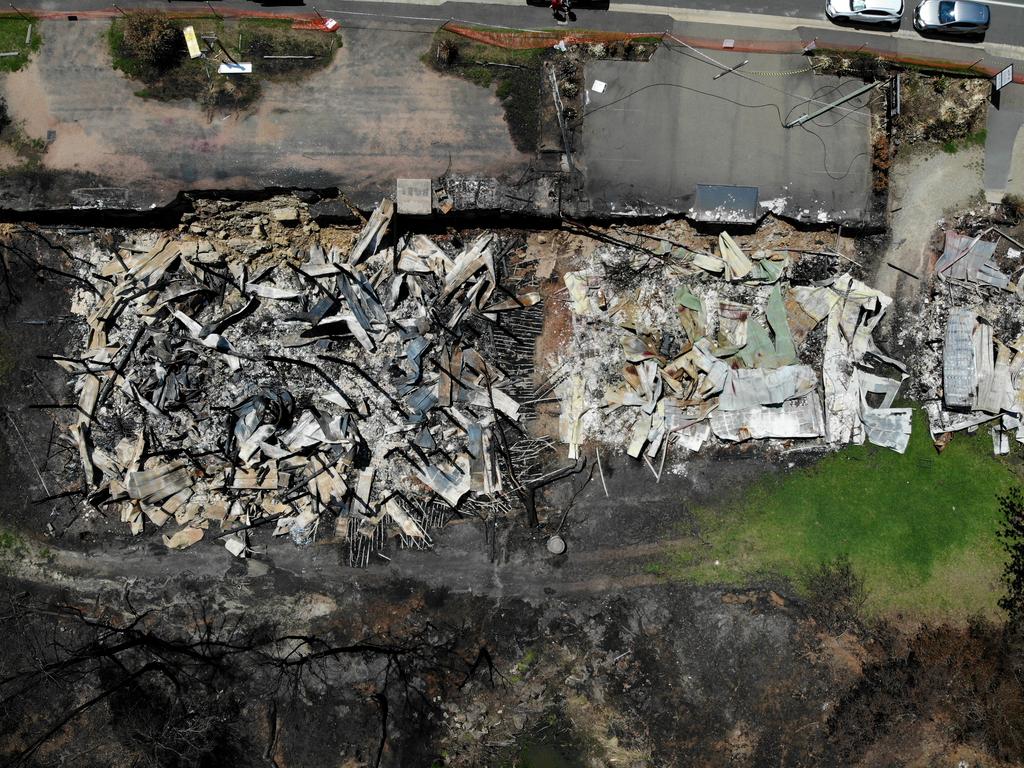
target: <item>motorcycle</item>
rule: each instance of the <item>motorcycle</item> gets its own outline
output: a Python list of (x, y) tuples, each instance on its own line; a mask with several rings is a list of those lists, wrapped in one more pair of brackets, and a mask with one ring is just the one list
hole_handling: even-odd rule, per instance
[(551, 7), (555, 18), (559, 20), (568, 19), (573, 19), (574, 15), (571, 8), (571, 0), (551, 0)]

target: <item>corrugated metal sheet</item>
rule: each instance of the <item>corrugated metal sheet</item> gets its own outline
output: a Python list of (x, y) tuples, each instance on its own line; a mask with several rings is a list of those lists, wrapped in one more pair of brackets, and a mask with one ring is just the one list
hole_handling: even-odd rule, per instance
[(943, 388), (945, 405), (949, 408), (959, 410), (972, 410), (975, 400), (976, 374), (975, 351), (973, 341), (973, 332), (978, 316), (967, 308), (953, 308), (947, 320), (943, 358)]

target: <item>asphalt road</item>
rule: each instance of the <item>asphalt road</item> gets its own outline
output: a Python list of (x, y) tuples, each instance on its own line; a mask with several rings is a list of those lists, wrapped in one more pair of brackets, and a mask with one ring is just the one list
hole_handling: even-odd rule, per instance
[[(759, 14), (805, 20), (825, 21), (824, 8), (826, 0), (775, 0), (768, 2), (753, 0), (624, 0), (620, 2), (605, 0), (576, 0), (581, 9), (592, 3), (597, 8), (586, 8), (586, 15), (606, 12), (602, 8), (608, 6), (608, 11), (633, 10), (640, 6), (663, 9), (706, 11), (755, 15)], [(1024, 0), (989, 0), (992, 17), (991, 27), (986, 37), (985, 42), (1024, 46)], [(432, 16), (431, 8), (437, 9), (444, 0), (407, 0), (406, 4), (391, 3), (383, 4), (340, 2), (336, 0), (320, 0), (321, 10), (327, 12), (328, 8), (345, 9), (358, 7), (388, 9), (381, 12), (398, 16)], [(15, 5), (26, 10), (55, 11), (79, 11), (109, 9), (113, 5), (110, 0), (21, 0)], [(244, 0), (213, 0), (214, 7), (257, 8), (265, 11), (286, 13), (312, 10), (312, 3)], [(203, 0), (121, 0), (118, 4), (121, 8), (144, 7), (205, 7)], [(510, 7), (543, 4), (545, 0), (474, 0), (480, 4)], [(917, 0), (905, 0), (906, 7), (900, 30), (912, 34), (912, 8)], [(881, 30), (868, 24), (864, 29)], [(581, 17), (579, 22), (585, 25), (585, 19)]]
[[(634, 5), (664, 6), (753, 14), (764, 14), (797, 18), (825, 20), (825, 0), (773, 0), (769, 2), (758, 2), (750, 0), (628, 0)], [(1024, 45), (1024, 0), (1014, 2), (1010, 0), (988, 1), (991, 11), (991, 27), (985, 39), (990, 42), (1014, 45)], [(905, 0), (905, 11), (900, 29), (912, 32), (913, 9), (917, 0)], [(863, 29), (877, 29), (869, 24)]]

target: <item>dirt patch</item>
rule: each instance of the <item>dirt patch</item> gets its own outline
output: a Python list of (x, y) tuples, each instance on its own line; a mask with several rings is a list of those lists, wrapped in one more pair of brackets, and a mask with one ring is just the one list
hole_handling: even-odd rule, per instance
[(38, 59), (34, 59), (27, 67), (15, 73), (9, 74), (4, 78), (3, 85), (4, 98), (15, 112), (16, 118), (21, 121), (24, 131), (31, 137), (45, 137), (47, 129), (52, 127), (48, 96), (43, 85)]
[(880, 290), (900, 300), (910, 300), (924, 285), (930, 274), (935, 253), (932, 237), (944, 215), (950, 211), (968, 204), (978, 196), (982, 188), (983, 150), (977, 147), (955, 153), (915, 151), (898, 155), (891, 172), (890, 204), (891, 208), (891, 241), (878, 267), (872, 284)]
[[(110, 67), (105, 34), (110, 22), (83, 20), (77, 23), (41, 22), (47, 42), (28, 69), (6, 76), (3, 85), (13, 121), (24, 120), (28, 137), (46, 140), (50, 129), (57, 134), (39, 163), (45, 169), (77, 169), (104, 177), (104, 183), (65, 183), (61, 178), (10, 188), (4, 199), (6, 207), (32, 207), (35, 193), (49, 191), (48, 206), (59, 207), (83, 204), (58, 193), (65, 188), (112, 186), (121, 188), (136, 208), (168, 203), (180, 189), (261, 188), (269, 186), (339, 187), (366, 204), (376, 203), (397, 177), (420, 177), (470, 173), (503, 176), (519, 168), (528, 159), (513, 148), (498, 100), (474, 85), (427, 70), (419, 60), (423, 38), (417, 32), (389, 29), (348, 29), (345, 42), (326, 69), (308, 77), (265, 83), (262, 97), (254, 109), (212, 119), (192, 102), (161, 103), (133, 96), (140, 86)], [(345, 104), (346, 120), (336, 120), (338, 104)]]
[(37, 403), (57, 403), (63, 384), (57, 370), (38, 356), (56, 352), (68, 343), (73, 324), (68, 315), (67, 284), (52, 274), (32, 267), (33, 260), (54, 269), (69, 269), (68, 263), (38, 240), (26, 236), (11, 225), (4, 225), (0, 236), (8, 253), (0, 279), (0, 400), (0, 481), (7, 490), (0, 511), (0, 529), (17, 530), (20, 535), (39, 536), (75, 515), (74, 504), (66, 499), (42, 507), (33, 501), (60, 492), (55, 476), (67, 467), (68, 453), (50, 439), (53, 422), (51, 413), (30, 406)]

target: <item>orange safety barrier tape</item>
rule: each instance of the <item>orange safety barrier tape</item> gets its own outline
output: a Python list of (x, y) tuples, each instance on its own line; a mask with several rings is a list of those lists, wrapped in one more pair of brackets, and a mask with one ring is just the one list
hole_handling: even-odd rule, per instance
[(558, 30), (542, 31), (507, 31), (483, 29), (450, 23), (443, 25), (445, 30), (476, 41), (497, 47), (520, 50), (550, 47), (560, 41), (564, 41), (567, 45), (585, 43), (603, 43), (623, 41), (640, 38), (656, 38), (661, 40), (665, 33), (617, 32), (610, 31), (562, 32)]
[(290, 28), (294, 30), (308, 31), (335, 32), (341, 30), (341, 25), (337, 24), (333, 29), (326, 28), (327, 21), (323, 18), (316, 18), (309, 20), (295, 20)]

